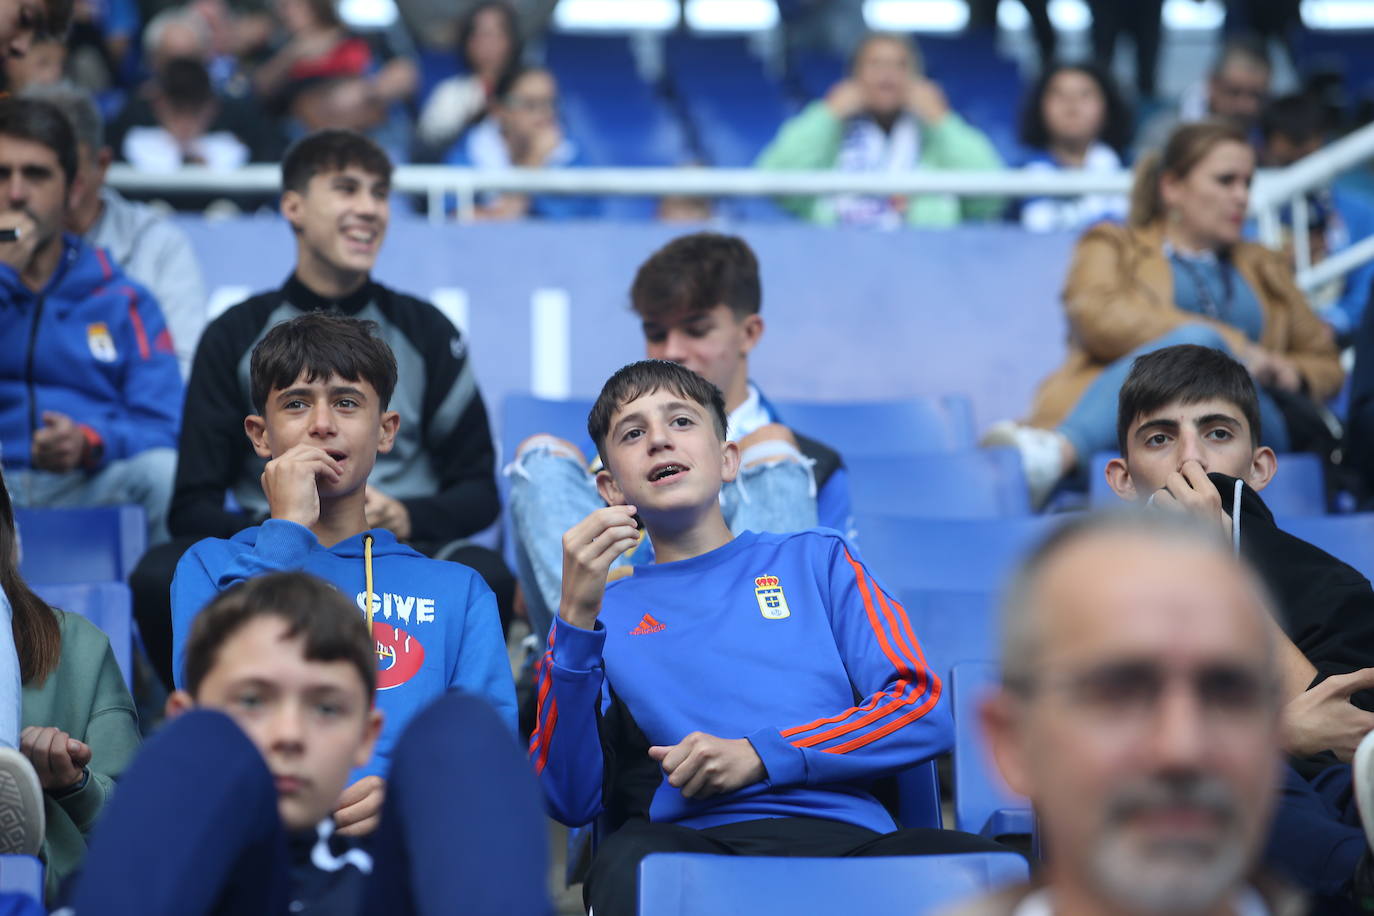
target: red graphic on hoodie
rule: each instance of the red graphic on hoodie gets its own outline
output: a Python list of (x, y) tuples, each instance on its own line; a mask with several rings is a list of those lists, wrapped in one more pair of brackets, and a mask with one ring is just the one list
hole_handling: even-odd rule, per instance
[(378, 673), (377, 690), (384, 690), (403, 685), (416, 675), (422, 666), (425, 653), (422, 644), (404, 630), (375, 619), (372, 626), (378, 660)]

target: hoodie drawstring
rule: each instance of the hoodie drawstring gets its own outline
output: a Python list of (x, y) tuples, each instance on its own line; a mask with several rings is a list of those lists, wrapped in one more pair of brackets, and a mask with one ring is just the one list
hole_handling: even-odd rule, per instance
[(1241, 505), (1244, 487), (1244, 480), (1236, 479), (1233, 493), (1232, 524), (1233, 550), (1238, 556), (1240, 552), (1241, 530)]
[(372, 556), (373, 536), (367, 535), (364, 539), (365, 585), (365, 602), (367, 625), (370, 637), (373, 630), (374, 607), (373, 602), (373, 571)]

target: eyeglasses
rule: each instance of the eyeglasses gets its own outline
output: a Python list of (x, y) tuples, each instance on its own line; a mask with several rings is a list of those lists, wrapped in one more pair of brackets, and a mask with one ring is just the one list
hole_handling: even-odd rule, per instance
[(1272, 676), (1244, 666), (1220, 663), (1203, 666), (1191, 671), (1171, 671), (1156, 663), (1147, 661), (1124, 661), (1101, 665), (1077, 672), (1051, 676), (1028, 675), (1008, 678), (1005, 683), (1008, 689), (1026, 696), (1041, 692), (1057, 693), (1072, 706), (1106, 722), (1137, 722), (1157, 713), (1166, 694), (1172, 689), (1182, 688), (1190, 691), (1205, 717), (1213, 721), (1251, 719), (1271, 711), (1277, 701), (1278, 685)]
[(531, 113), (550, 113), (557, 110), (558, 102), (556, 97), (511, 96), (505, 100), (505, 106), (513, 110)]

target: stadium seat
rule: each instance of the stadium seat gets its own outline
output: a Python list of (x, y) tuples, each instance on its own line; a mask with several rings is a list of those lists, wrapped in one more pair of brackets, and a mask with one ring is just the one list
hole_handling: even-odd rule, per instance
[(992, 518), (1031, 514), (1030, 501), (1019, 453), (1013, 449), (970, 449), (956, 452), (895, 456), (844, 455), (849, 474), (852, 503), (855, 512), (877, 512), (926, 518)]
[(588, 445), (587, 418), (593, 402), (589, 399), (547, 399), (528, 394), (510, 394), (504, 402), (501, 431), (502, 463), (511, 461), (519, 444), (530, 436), (539, 433), (548, 433), (565, 439), (582, 448)]
[(129, 587), (121, 581), (79, 584), (31, 584), (36, 594), (51, 606), (84, 617), (104, 632), (110, 642), (113, 653), (128, 686), (132, 689), (134, 624), (132, 614), (132, 599)]
[(147, 523), (142, 507), (129, 505), (70, 509), (15, 509), (15, 515), (22, 551), (20, 572), (29, 583), (57, 584), (125, 581), (145, 550)]
[[(1319, 516), (1326, 513), (1326, 498), (1323, 465), (1318, 455), (1307, 453), (1288, 453), (1278, 456), (1276, 474), (1260, 495), (1275, 517), (1284, 518)], [(1107, 483), (1105, 473), (1106, 465), (1117, 453), (1112, 452), (1096, 454), (1092, 459), (1090, 484), (1091, 504), (1095, 507), (1111, 507), (1121, 505), (1121, 501)]]
[(898, 593), (911, 589), (997, 592), (1021, 555), (1060, 521), (1052, 516), (1033, 516), (975, 520), (961, 519), (929, 519), (862, 513), (855, 515), (861, 555), (880, 582)]
[(971, 401), (960, 394), (909, 398), (886, 401), (823, 402), (782, 401), (774, 403), (782, 422), (799, 433), (818, 440), (840, 451), (843, 458), (948, 452), (975, 448), (976, 440)]
[(871, 916), (932, 914), (996, 888), (1028, 879), (1026, 859), (1012, 852), (945, 855), (854, 858), (750, 857), (700, 854), (652, 854), (641, 860), (638, 911), (643, 916), (732, 916), (738, 914), (860, 913)]
[(899, 592), (899, 599), (905, 609), (925, 660), (947, 681), (954, 666), (967, 661), (996, 659), (998, 650), (997, 622), (995, 618), (995, 593), (991, 591), (956, 591), (921, 589), (906, 589)]
[(1352, 566), (1367, 578), (1374, 581), (1374, 512), (1350, 515), (1343, 515), (1279, 518), (1279, 526), (1289, 533), (1313, 544)]
[(21, 894), (30, 897), (41, 904), (44, 900), (44, 889), (45, 871), (43, 863), (37, 857), (22, 855), (0, 855), (0, 893)]
[(955, 828), (993, 838), (1016, 835), (1029, 835), (1033, 832), (1034, 816), (1028, 800), (1013, 793), (997, 772), (983, 741), (978, 715), (978, 707), (984, 695), (998, 680), (996, 665), (986, 662), (964, 662), (954, 666), (951, 685), (955, 733), (954, 770)]
[(937, 762), (932, 759), (896, 774), (898, 798), (898, 818), (903, 828), (942, 828), (943, 822)]

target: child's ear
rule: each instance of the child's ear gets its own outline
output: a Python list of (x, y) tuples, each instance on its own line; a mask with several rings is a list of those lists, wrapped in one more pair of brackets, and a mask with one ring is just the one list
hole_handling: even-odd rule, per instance
[(734, 481), (738, 474), (740, 467), (740, 450), (738, 444), (733, 441), (722, 442), (722, 467), (721, 480), (726, 483)]
[(1137, 500), (1138, 496), (1135, 484), (1130, 474), (1128, 465), (1125, 459), (1118, 457), (1110, 460), (1105, 469), (1105, 474), (1107, 481), (1111, 488), (1121, 499), (1132, 502)]
[(168, 696), (165, 706), (165, 718), (171, 720), (195, 708), (196, 704), (191, 696), (185, 690), (175, 690)]
[(400, 417), (398, 411), (387, 411), (382, 413), (380, 419), (381, 433), (377, 451), (381, 454), (389, 453), (393, 447), (400, 423)]
[(603, 500), (609, 505), (627, 505), (628, 501), (624, 496), (611, 473), (606, 468), (597, 472), (595, 480), (598, 492)]
[(1263, 490), (1272, 479), (1277, 470), (1277, 457), (1273, 450), (1265, 445), (1255, 450), (1249, 472), (1245, 479), (1247, 484), (1257, 491)]
[(264, 459), (271, 460), (273, 456), (267, 435), (267, 425), (264, 417), (256, 414), (245, 416), (244, 429), (257, 455)]
[(355, 767), (363, 767), (370, 761), (383, 724), (384, 717), (382, 712), (373, 705), (369, 710), (362, 741), (356, 751), (353, 762)]
[(284, 218), (290, 225), (293, 231), (299, 231), (299, 224), (304, 204), (301, 194), (293, 190), (287, 190), (282, 195), (280, 202), (280, 210)]

